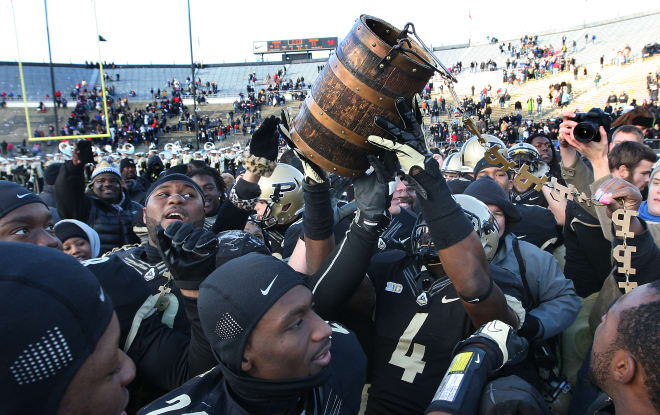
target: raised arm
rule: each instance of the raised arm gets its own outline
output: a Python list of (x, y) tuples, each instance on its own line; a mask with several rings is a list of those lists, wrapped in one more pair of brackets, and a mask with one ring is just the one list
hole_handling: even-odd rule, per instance
[(85, 141), (81, 141), (77, 146), (72, 155), (72, 160), (65, 162), (59, 172), (55, 185), (57, 196), (57, 206), (58, 212), (63, 219), (76, 219), (86, 222), (90, 212), (91, 203), (85, 195), (85, 185), (84, 170), (86, 162), (90, 162), (91, 154), (91, 144), (87, 150), (89, 142)]
[(402, 97), (396, 101), (397, 110), (403, 121), (404, 129), (399, 128), (383, 117), (377, 116), (375, 122), (395, 139), (370, 136), (368, 141), (377, 146), (395, 152), (408, 181), (416, 190), (421, 207), (444, 270), (462, 299), (466, 311), (475, 326), (479, 326), (491, 320), (501, 320), (517, 328), (518, 320), (514, 312), (508, 306), (502, 291), (493, 282), (482, 245), (471, 224), (453, 197), (434, 159), (428, 155), (425, 139), (417, 117)]

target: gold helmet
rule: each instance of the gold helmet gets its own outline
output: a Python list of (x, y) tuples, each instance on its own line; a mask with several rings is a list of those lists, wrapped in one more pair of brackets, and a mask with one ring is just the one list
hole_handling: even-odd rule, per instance
[(460, 157), (463, 173), (467, 173), (472, 174), (478, 161), (483, 158), (487, 149), (496, 145), (500, 145), (500, 153), (504, 158), (508, 158), (506, 147), (502, 140), (492, 135), (486, 134), (480, 135), (488, 142), (485, 145), (481, 144), (476, 136), (471, 137), (462, 147), (460, 153)]
[(267, 228), (277, 225), (286, 225), (291, 223), (297, 219), (304, 206), (302, 185), (304, 177), (302, 173), (294, 167), (290, 165), (282, 163), (278, 163), (275, 169), (270, 177), (262, 177), (259, 182), (261, 193), (259, 199), (267, 204), (267, 206), (261, 219), (263, 226)]

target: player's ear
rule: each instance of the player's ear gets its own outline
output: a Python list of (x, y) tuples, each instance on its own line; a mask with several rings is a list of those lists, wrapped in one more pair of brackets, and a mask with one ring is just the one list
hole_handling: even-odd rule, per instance
[(245, 347), (242, 359), (241, 368), (242, 372), (248, 373), (252, 370), (253, 366), (253, 362), (251, 348), (248, 342)]
[(618, 350), (615, 354), (612, 360), (612, 365), (613, 377), (615, 381), (623, 384), (627, 384), (633, 381), (636, 373), (636, 362), (632, 355), (624, 350)]

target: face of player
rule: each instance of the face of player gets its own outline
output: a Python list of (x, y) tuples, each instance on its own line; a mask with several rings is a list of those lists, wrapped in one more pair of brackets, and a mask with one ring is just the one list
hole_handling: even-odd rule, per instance
[(393, 193), (391, 202), (389, 210), (390, 214), (395, 215), (400, 213), (402, 208), (411, 209), (413, 205), (414, 201), (412, 194), (415, 192), (411, 189), (407, 188), (406, 182), (397, 178), (395, 188)]
[(67, 239), (62, 243), (63, 249), (65, 253), (74, 257), (78, 260), (83, 261), (91, 258), (91, 246), (89, 242), (85, 239), (80, 237), (72, 237)]
[(62, 246), (54, 231), (54, 222), (49, 209), (43, 203), (31, 203), (22, 206), (10, 212), (0, 219), (0, 241), (29, 243), (31, 244), (55, 248), (61, 250)]
[(256, 202), (254, 209), (256, 214), (256, 218), (257, 220), (261, 220), (263, 219), (266, 212), (268, 206), (266, 202), (261, 200), (260, 200)]
[(106, 330), (99, 340), (94, 351), (82, 365), (68, 386), (57, 411), (57, 415), (84, 415), (88, 414), (101, 415), (121, 415), (128, 404), (129, 394), (126, 386), (135, 378), (135, 366), (132, 361), (118, 346), (120, 331), (117, 317), (113, 314), (112, 319)]
[(330, 363), (331, 327), (312, 310), (312, 292), (301, 284), (292, 288), (275, 303), (261, 319), (251, 334), (243, 355), (242, 370), (255, 378), (274, 380), (284, 380), (314, 376)]
[(511, 189), (512, 184), (509, 178), (508, 174), (504, 169), (497, 167), (488, 167), (481, 170), (477, 175), (477, 179), (487, 176), (492, 178), (498, 184), (508, 193)]
[(447, 172), (446, 171), (443, 175), (446, 181), (454, 180), (459, 178), (461, 176), (457, 173)]
[(487, 204), (487, 206), (495, 218), (497, 222), (499, 229), (499, 234), (498, 232), (499, 238), (503, 236), (505, 232), (506, 221), (504, 213), (498, 206), (490, 204)]
[(539, 152), (543, 161), (546, 163), (550, 163), (553, 157), (552, 148), (551, 149), (552, 144), (547, 138), (543, 137), (536, 137), (530, 142)]
[(220, 205), (220, 193), (215, 183), (214, 179), (210, 176), (200, 174), (191, 178), (204, 192), (204, 211), (206, 216), (208, 216), (216, 213)]
[(618, 299), (601, 318), (601, 321), (595, 332), (589, 369), (589, 378), (591, 382), (606, 393), (611, 396), (617, 385), (625, 375), (622, 371), (621, 362), (626, 360), (630, 355), (628, 351), (619, 348), (616, 344), (618, 327), (621, 313), (625, 310), (646, 303), (657, 300), (657, 292), (647, 286), (642, 285)]
[(189, 223), (194, 227), (202, 227), (204, 222), (204, 206), (202, 197), (192, 185), (183, 181), (172, 180), (164, 183), (156, 188), (151, 194), (146, 202), (146, 206), (143, 211), (143, 219), (147, 226), (151, 245), (156, 246), (156, 227), (159, 225), (165, 229), (174, 222), (179, 221)]
[(110, 203), (116, 203), (120, 201), (121, 197), (121, 179), (114, 174), (99, 174), (94, 180), (92, 187), (94, 194), (104, 201)]

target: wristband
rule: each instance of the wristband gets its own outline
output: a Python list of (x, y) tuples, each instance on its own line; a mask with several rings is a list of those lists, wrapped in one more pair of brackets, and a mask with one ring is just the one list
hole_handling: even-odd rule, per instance
[(277, 166), (277, 162), (268, 159), (264, 157), (255, 156), (255, 155), (248, 153), (244, 161), (244, 165), (246, 170), (263, 177), (270, 177)]
[(435, 411), (441, 411), (456, 414), (472, 415), (477, 413), (483, 389), (488, 379), (492, 364), (485, 350), (480, 345), (472, 344), (462, 348), (454, 357), (442, 381), (435, 394), (431, 403), (426, 409), (425, 414)]
[(432, 176), (424, 171), (422, 171), (414, 175), (415, 180), (427, 191), (427, 198), (417, 198), (422, 208), (422, 214), (427, 224), (436, 249), (440, 250), (448, 248), (463, 240), (474, 231), (473, 225), (467, 218), (459, 204), (454, 199), (446, 183), (445, 179), (441, 176), (437, 178)]
[(332, 209), (329, 190), (330, 186), (328, 181), (314, 184), (309, 184), (303, 180), (303, 194), (304, 202), (303, 223), (304, 235), (313, 240), (324, 240), (328, 238), (333, 234), (334, 217)]
[(390, 223), (391, 219), (391, 214), (386, 210), (383, 214), (372, 217), (367, 217), (361, 214), (362, 213), (358, 210), (353, 220), (356, 226), (372, 235), (377, 237), (381, 235), (388, 227)]
[(490, 277), (490, 279), (489, 286), (487, 290), (484, 294), (477, 297), (465, 297), (461, 295), (461, 294), (457, 292), (462, 301), (472, 304), (474, 304), (485, 301), (490, 295), (492, 292), (494, 283), (492, 277)]
[(261, 192), (259, 185), (255, 183), (249, 182), (241, 178), (236, 183), (232, 189), (236, 194), (239, 199), (246, 200), (257, 198), (260, 196)]
[(228, 200), (235, 206), (240, 209), (250, 212), (254, 210), (256, 203), (259, 201), (258, 197), (253, 198), (249, 199), (244, 199), (239, 196), (235, 186), (230, 192)]

